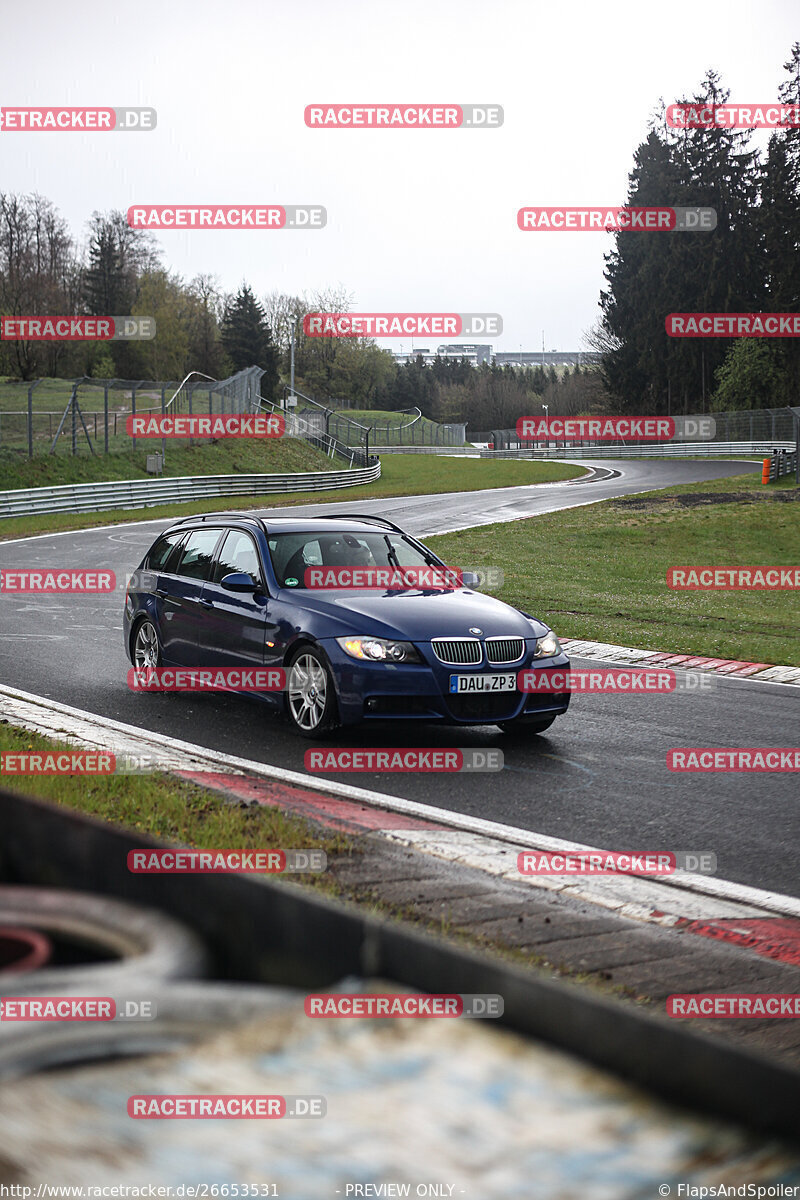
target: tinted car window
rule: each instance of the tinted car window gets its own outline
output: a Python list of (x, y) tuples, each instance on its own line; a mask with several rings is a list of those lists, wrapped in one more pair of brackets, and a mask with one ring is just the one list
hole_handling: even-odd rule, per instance
[(305, 569), (312, 566), (353, 567), (423, 566), (428, 560), (415, 546), (400, 535), (379, 532), (357, 533), (338, 531), (334, 533), (278, 534), (268, 539), (274, 567), (280, 586), (303, 587)]
[(183, 536), (181, 531), (164, 536), (157, 542), (148, 555), (145, 565), (148, 570), (163, 571), (172, 550)]
[(217, 529), (202, 529), (191, 532), (183, 547), (179, 562), (175, 570), (176, 574), (186, 577), (199, 580), (207, 580), (210, 576), (213, 552), (221, 532)]
[(257, 549), (253, 540), (249, 534), (236, 530), (230, 530), (227, 534), (220, 550), (214, 578), (215, 582), (219, 582), (230, 572), (246, 572), (263, 588), (262, 572)]

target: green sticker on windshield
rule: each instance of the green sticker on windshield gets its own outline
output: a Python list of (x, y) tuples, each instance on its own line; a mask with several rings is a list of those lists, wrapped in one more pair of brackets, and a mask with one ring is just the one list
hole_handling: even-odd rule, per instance
[(293, 577), (288, 577), (285, 581), (286, 586), (294, 587), (298, 585), (298, 579)]

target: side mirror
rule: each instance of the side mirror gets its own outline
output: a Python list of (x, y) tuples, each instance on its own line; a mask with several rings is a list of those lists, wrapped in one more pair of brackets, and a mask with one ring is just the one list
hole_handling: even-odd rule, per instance
[(461, 578), (461, 586), (474, 589), (479, 590), (481, 579), (480, 575), (474, 572), (467, 571), (463, 571)]
[(226, 590), (239, 593), (254, 593), (257, 589), (257, 584), (250, 574), (243, 572), (231, 572), (222, 578), (220, 585)]

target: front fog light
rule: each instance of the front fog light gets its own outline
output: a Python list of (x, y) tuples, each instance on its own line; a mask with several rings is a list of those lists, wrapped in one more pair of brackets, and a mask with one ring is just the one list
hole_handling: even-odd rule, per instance
[(553, 657), (558, 655), (563, 651), (558, 639), (554, 633), (551, 631), (543, 637), (537, 640), (534, 658)]

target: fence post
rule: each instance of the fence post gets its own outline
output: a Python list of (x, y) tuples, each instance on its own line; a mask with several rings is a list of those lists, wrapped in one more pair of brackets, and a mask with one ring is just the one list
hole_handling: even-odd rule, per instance
[[(108, 395), (109, 387), (108, 382), (105, 382), (104, 387), (104, 426), (105, 430), (104, 437), (104, 453), (107, 455), (109, 451), (109, 443), (108, 420), (109, 415), (108, 410)], [(115, 434), (116, 432), (116, 421), (115, 423)]]
[[(136, 388), (135, 384), (132, 388), (131, 398), (132, 404), (132, 416), (135, 417), (136, 413)], [(135, 453), (136, 447), (136, 438), (135, 434), (132, 434), (132, 449)], [(132, 429), (134, 429), (136, 425), (132, 424)]]
[(72, 453), (74, 457), (77, 453), (77, 384), (74, 384), (71, 399), (71, 431)]
[[(165, 414), (165, 395), (166, 387), (162, 385), (161, 392), (161, 410), (162, 418)], [(161, 442), (162, 470), (165, 461), (166, 445), (166, 439), (162, 436)]]
[(27, 428), (28, 456), (30, 460), (33, 456), (33, 423), (32, 394), (35, 383), (32, 383), (28, 390), (27, 411)]

